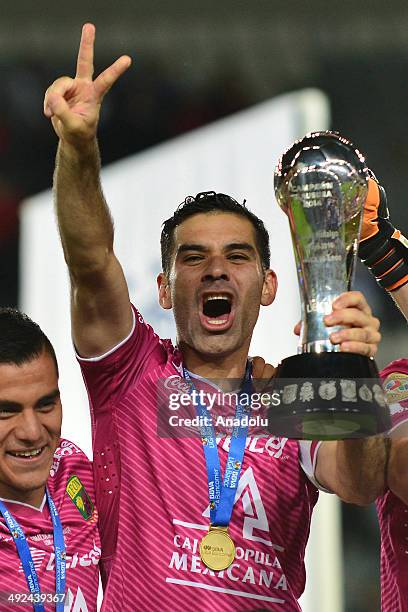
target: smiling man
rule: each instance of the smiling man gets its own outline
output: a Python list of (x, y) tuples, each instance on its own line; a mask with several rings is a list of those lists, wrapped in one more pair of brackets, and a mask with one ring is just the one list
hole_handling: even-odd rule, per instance
[[(55, 192), (59, 229), (71, 280), (72, 333), (90, 400), (93, 424), (94, 465), (104, 565), (109, 577), (104, 596), (103, 610), (212, 610), (221, 612), (262, 609), (291, 611), (300, 610), (298, 601), (305, 584), (304, 553), (317, 494), (313, 469), (321, 485), (350, 502), (368, 503), (382, 491), (386, 449), (382, 439), (347, 441), (319, 446), (280, 438), (248, 435), (243, 416), (247, 415), (241, 396), (250, 388), (251, 369), (247, 356), (260, 307), (273, 304), (277, 286), (276, 276), (269, 266), (269, 238), (261, 220), (229, 196), (211, 191), (188, 198), (164, 224), (161, 238), (162, 271), (157, 278), (160, 306), (173, 309), (177, 331), (177, 347), (168, 340), (161, 340), (130, 303), (125, 276), (113, 249), (113, 226), (99, 181), (100, 164), (96, 135), (100, 106), (107, 91), (131, 63), (124, 55), (93, 81), (94, 26), (86, 24), (83, 29), (75, 78), (63, 77), (55, 81), (45, 94), (44, 111), (60, 138), (55, 175)], [(222, 390), (234, 379), (242, 390), (235, 411), (237, 423), (230, 434), (216, 440), (211, 426), (200, 428), (196, 435), (158, 436), (159, 407), (163, 392), (177, 390), (193, 394), (198, 388), (223, 393), (210, 379), (223, 380)], [(379, 338), (378, 323), (361, 293), (353, 292), (339, 296), (325, 322), (329, 326), (345, 326), (333, 340), (342, 350), (374, 356)], [(197, 419), (208, 417), (207, 405), (196, 404)]]
[[(50, 353), (44, 353), (32, 363), (18, 365), (5, 363), (0, 366), (0, 410), (1, 424), (0, 441), (2, 452), (0, 460), (0, 490), (2, 497), (12, 498), (39, 508), (44, 498), (44, 484), (48, 477), (52, 458), (59, 443), (61, 424), (61, 407), (55, 369), (55, 363)], [(24, 427), (19, 427), (21, 421)]]
[(91, 464), (79, 448), (69, 441), (60, 439), (62, 413), (58, 382), (58, 367), (53, 347), (38, 326), (23, 314), (11, 309), (0, 309), (0, 598), (0, 610), (10, 610), (16, 605), (26, 604), (33, 609), (36, 601), (45, 606), (35, 610), (81, 610), (90, 612), (96, 610), (98, 583), (100, 548)]

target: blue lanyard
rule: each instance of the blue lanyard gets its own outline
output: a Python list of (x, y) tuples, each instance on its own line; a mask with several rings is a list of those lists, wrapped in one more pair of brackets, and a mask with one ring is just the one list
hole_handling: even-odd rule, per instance
[[(230, 521), (244, 455), (249, 424), (249, 418), (251, 410), (250, 402), (246, 406), (241, 405), (242, 394), (251, 395), (251, 367), (248, 361), (244, 382), (235, 411), (234, 425), (231, 436), (231, 441), (223, 481), (221, 481), (221, 471), (216, 438), (211, 415), (206, 406), (199, 402), (195, 403), (196, 412), (200, 422), (200, 431), (206, 464), (210, 507), (210, 519), (211, 525), (226, 527)], [(196, 390), (193, 382), (187, 370), (183, 367), (184, 377), (189, 384), (191, 392)]]
[[(17, 549), (30, 593), (39, 595), (41, 592), (38, 577), (27, 541), (23, 531), (20, 525), (8, 510), (4, 503), (0, 499), (0, 511), (13, 538)], [(56, 593), (60, 595), (65, 594), (66, 582), (66, 552), (62, 525), (59, 516), (57, 509), (47, 489), (46, 490), (46, 496), (53, 525), (53, 534), (55, 555), (56, 577)], [(33, 605), (35, 612), (46, 612), (42, 603), (35, 603)], [(56, 605), (56, 612), (63, 612), (64, 608), (64, 602), (58, 602)]]

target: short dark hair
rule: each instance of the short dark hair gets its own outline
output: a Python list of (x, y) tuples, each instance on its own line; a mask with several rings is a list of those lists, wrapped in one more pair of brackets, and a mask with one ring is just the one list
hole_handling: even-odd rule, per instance
[(195, 197), (191, 196), (187, 196), (184, 201), (178, 207), (172, 216), (163, 223), (161, 235), (161, 249), (162, 269), (167, 275), (170, 270), (171, 255), (174, 246), (173, 241), (175, 228), (188, 218), (198, 213), (219, 212), (230, 212), (248, 219), (251, 223), (255, 231), (257, 247), (259, 252), (263, 269), (266, 270), (270, 267), (270, 255), (269, 236), (262, 220), (260, 219), (245, 206), (245, 199), (243, 204), (238, 203), (235, 199), (225, 194), (212, 191), (198, 193)]
[(42, 354), (45, 351), (50, 354), (55, 364), (57, 375), (58, 377), (58, 365), (54, 349), (51, 343), (40, 327), (25, 314), (14, 308), (0, 308), (0, 364), (14, 364), (18, 366), (31, 361)]

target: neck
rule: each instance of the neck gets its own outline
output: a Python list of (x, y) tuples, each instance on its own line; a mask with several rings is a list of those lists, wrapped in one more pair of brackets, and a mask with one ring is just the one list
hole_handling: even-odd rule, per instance
[(224, 380), (227, 384), (227, 379), (242, 379), (245, 373), (248, 356), (248, 347), (245, 347), (228, 355), (224, 355), (205, 354), (197, 352), (193, 348), (181, 343), (180, 347), (183, 357), (184, 366), (191, 372), (205, 378), (211, 379)]
[(15, 489), (12, 487), (0, 487), (0, 498), (1, 498), (26, 504), (32, 506), (36, 508), (40, 508), (44, 498), (45, 492), (45, 486), (41, 487), (41, 488), (29, 491), (23, 491)]

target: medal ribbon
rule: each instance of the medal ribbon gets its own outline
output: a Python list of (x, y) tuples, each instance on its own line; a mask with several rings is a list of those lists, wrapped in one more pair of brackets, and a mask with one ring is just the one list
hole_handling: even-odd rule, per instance
[[(13, 538), (22, 566), (30, 593), (37, 594), (41, 593), (38, 577), (27, 541), (22, 528), (6, 507), (4, 503), (0, 500), (0, 511)], [(50, 512), (53, 528), (54, 550), (55, 551), (56, 593), (61, 595), (65, 594), (66, 582), (66, 553), (63, 530), (59, 515), (55, 505), (47, 489), (46, 490), (46, 497)], [(43, 612), (46, 610), (41, 602), (33, 605), (35, 612)], [(64, 602), (58, 602), (56, 605), (56, 612), (63, 612), (64, 608)]]
[[(222, 477), (216, 438), (211, 415), (207, 407), (199, 401), (194, 402), (196, 410), (200, 423), (200, 431), (206, 464), (210, 507), (210, 525), (227, 527), (230, 521), (244, 455), (247, 435), (248, 431), (251, 406), (242, 406), (241, 401), (242, 394), (250, 395), (252, 390), (251, 383), (251, 367), (248, 361), (245, 374), (244, 382), (235, 411), (234, 425), (231, 436), (231, 441), (223, 481)], [(184, 378), (189, 383), (191, 391), (195, 391), (194, 397), (200, 397), (187, 370), (183, 367)], [(246, 421), (242, 419), (246, 416)]]

